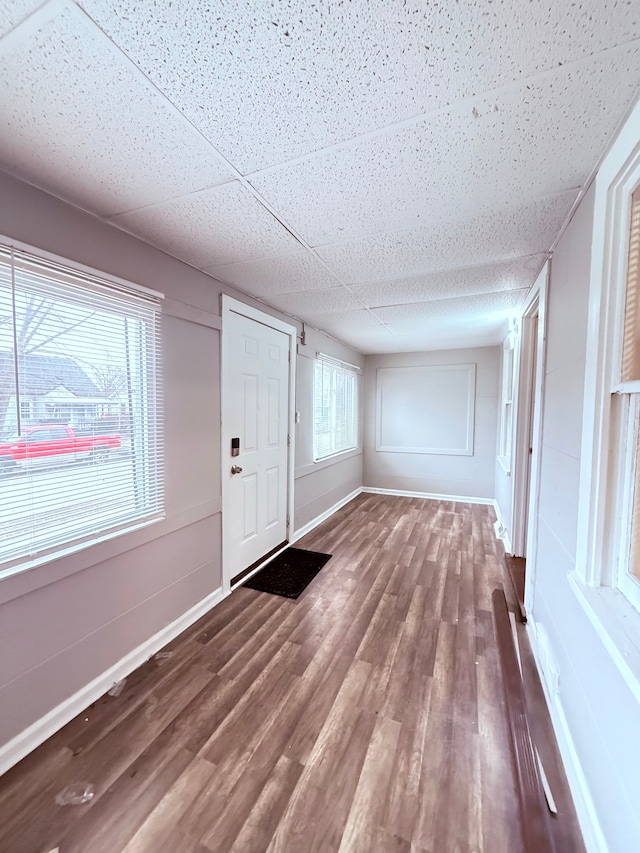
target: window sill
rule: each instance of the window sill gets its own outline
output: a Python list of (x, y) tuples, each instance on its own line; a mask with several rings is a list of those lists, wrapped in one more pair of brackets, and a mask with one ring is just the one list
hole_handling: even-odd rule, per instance
[(507, 476), (511, 476), (511, 466), (510, 468), (511, 461), (509, 457), (501, 456), (497, 456), (497, 460), (500, 466), (504, 472)]
[(296, 469), (295, 474), (295, 480), (303, 477), (351, 458), (362, 454), (362, 448), (358, 447), (351, 450), (341, 452), (314, 462), (307, 464)]
[(128, 534), (161, 521), (165, 518), (164, 514), (158, 514), (146, 519), (139, 520), (120, 527), (106, 531), (99, 535), (86, 537), (68, 544), (61, 545), (51, 550), (45, 551), (37, 556), (29, 559), (23, 559), (8, 566), (0, 571), (0, 581), (38, 569), (43, 566), (84, 551), (92, 547)]
[(624, 680), (638, 702), (640, 702), (640, 615), (620, 591), (609, 587), (593, 587), (586, 585), (576, 572), (568, 572), (569, 585), (604, 645)]
[(212, 501), (165, 517), (154, 518), (123, 529), (105, 534), (100, 539), (90, 543), (77, 543), (27, 563), (22, 563), (3, 570), (0, 574), (0, 605), (62, 580), (67, 577), (90, 568), (204, 519), (221, 512), (221, 500), (217, 498)]

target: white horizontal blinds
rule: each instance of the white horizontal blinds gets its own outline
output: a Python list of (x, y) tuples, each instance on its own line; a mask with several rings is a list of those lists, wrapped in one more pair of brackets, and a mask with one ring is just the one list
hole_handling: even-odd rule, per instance
[(317, 353), (314, 365), (314, 461), (357, 447), (358, 439), (358, 368), (333, 359), (321, 353)]
[(503, 346), (502, 391), (502, 406), (500, 432), (500, 445), (499, 452), (502, 457), (510, 460), (512, 445), (514, 377), (514, 340), (511, 332), (504, 341)]
[(0, 250), (0, 530), (0, 559), (2, 563), (31, 558), (52, 548), (94, 538), (106, 532), (157, 516), (162, 512), (163, 488), (159, 331), (160, 305), (158, 297), (4, 248)]
[(323, 361), (317, 358), (314, 363), (314, 388), (313, 395), (314, 407), (313, 412), (314, 462), (330, 453), (330, 375), (323, 370)]
[(622, 381), (640, 380), (640, 187), (632, 194), (626, 292), (623, 337), (623, 344), (621, 374)]

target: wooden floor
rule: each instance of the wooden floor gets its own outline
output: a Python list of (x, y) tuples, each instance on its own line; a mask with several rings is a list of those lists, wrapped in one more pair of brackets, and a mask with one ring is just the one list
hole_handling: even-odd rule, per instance
[[(240, 588), (168, 647), (171, 657), (154, 658), (130, 676), (119, 696), (105, 696), (0, 779), (0, 851), (8, 853), (163, 853), (519, 853), (521, 849), (517, 805), (491, 611), (491, 591), (504, 585), (503, 547), (493, 539), (493, 511), (484, 506), (362, 494), (297, 544), (335, 555), (297, 601)], [(583, 850), (528, 648), (522, 647), (527, 687), (535, 713), (534, 732), (561, 814), (553, 823), (559, 852)], [(71, 783), (91, 783), (96, 795), (87, 805), (58, 805), (55, 798)]]
[(526, 564), (526, 559), (521, 557), (515, 557), (511, 555), (505, 555), (506, 564), (513, 586), (513, 591), (523, 620), (526, 621), (526, 613), (524, 604), (525, 592)]

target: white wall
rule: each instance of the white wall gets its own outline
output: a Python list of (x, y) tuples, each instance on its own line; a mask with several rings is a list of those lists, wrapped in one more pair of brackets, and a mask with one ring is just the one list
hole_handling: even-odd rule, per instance
[[(569, 739), (576, 751), (569, 776), (576, 770), (584, 772), (586, 794), (592, 797), (597, 817), (611, 853), (636, 853), (640, 848), (640, 813), (637, 806), (640, 775), (640, 708), (568, 584), (567, 573), (575, 568), (583, 402), (594, 191), (592, 187), (580, 206), (552, 257), (548, 300), (545, 387), (542, 430), (540, 497), (535, 565), (527, 568), (535, 574), (531, 612), (535, 623), (545, 631), (559, 675), (557, 695), (551, 700), (557, 726), (566, 720), (567, 731), (558, 730), (567, 758)], [(574, 796), (580, 801), (582, 792), (574, 788)]]
[[(166, 293), (167, 297), (195, 308), (199, 323), (164, 315), (163, 323), (166, 472), (166, 520), (0, 582), (0, 748), (183, 613), (221, 587), (220, 380), (220, 294), (222, 290), (255, 305), (253, 301), (184, 264), (85, 213), (0, 172), (0, 234)], [(362, 485), (362, 453), (314, 468), (311, 457), (309, 400), (312, 377), (303, 352), (321, 350), (359, 364), (363, 357), (316, 332), (299, 358), (298, 394), (302, 420), (297, 428), (295, 526), (304, 524)]]
[[(366, 356), (364, 413), (365, 417), (365, 441), (364, 482), (367, 487), (492, 499), (494, 495), (498, 391), (499, 346), (466, 349), (374, 356)], [(383, 368), (456, 365), (476, 364), (475, 428), (473, 456), (423, 453), (376, 451), (376, 407), (377, 369)], [(448, 402), (445, 395), (437, 404), (442, 407), (443, 416), (448, 416)]]

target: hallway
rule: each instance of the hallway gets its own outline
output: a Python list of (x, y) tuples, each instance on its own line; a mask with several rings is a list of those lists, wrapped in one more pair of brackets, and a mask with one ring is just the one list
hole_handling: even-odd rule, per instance
[[(494, 638), (491, 593), (504, 584), (510, 606), (515, 606), (500, 545), (493, 536), (493, 511), (487, 506), (362, 494), (295, 545), (334, 554), (297, 602), (241, 588), (129, 677), (120, 695), (103, 697), (0, 779), (0, 816), (2, 853), (130, 853), (427, 853), (520, 853), (521, 844), (498, 654)], [(557, 851), (582, 853), (583, 848), (523, 626), (519, 628), (531, 725), (560, 813), (553, 821)], [(96, 794), (88, 805), (56, 806), (55, 797), (68, 785), (79, 781), (93, 784)]]

